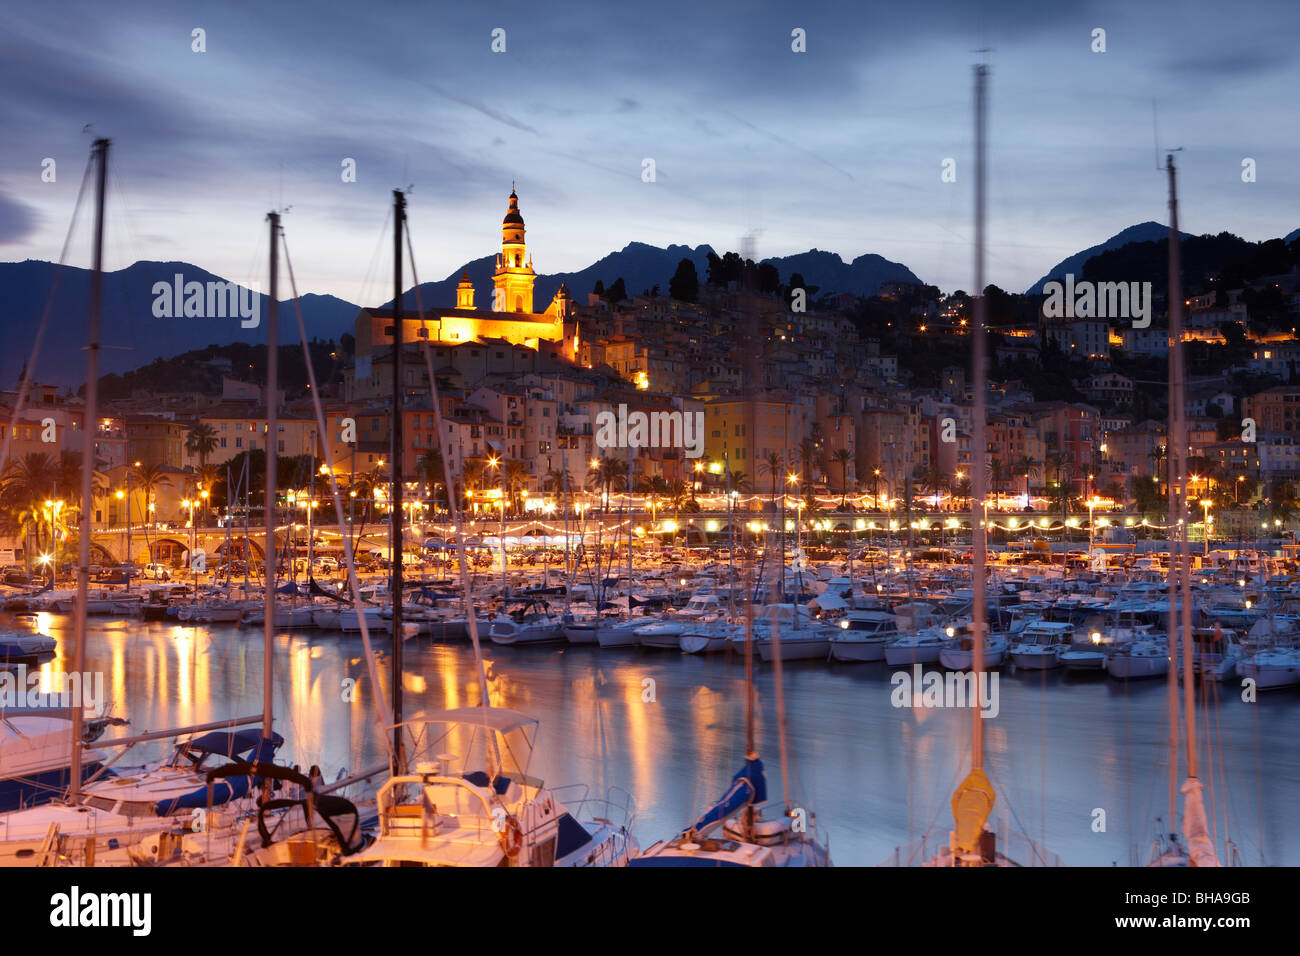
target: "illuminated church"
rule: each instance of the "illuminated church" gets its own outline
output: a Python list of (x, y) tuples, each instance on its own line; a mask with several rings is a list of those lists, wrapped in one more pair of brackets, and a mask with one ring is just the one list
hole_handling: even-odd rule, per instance
[[(412, 295), (403, 296), (403, 341), (407, 343), (423, 341), (450, 345), (494, 339), (538, 349), (544, 341), (563, 345), (566, 355), (576, 355), (577, 346), (573, 299), (563, 283), (544, 312), (535, 312), (533, 288), (536, 277), (526, 244), (524, 220), (519, 210), (517, 193), (512, 189), (502, 227), (501, 252), (496, 256), (492, 290), (485, 308), (475, 307), (476, 291), (465, 271), (457, 287), (455, 308), (444, 308), (431, 303), (421, 322)], [(357, 355), (369, 355), (374, 347), (393, 344), (393, 310), (363, 308), (355, 323)]]

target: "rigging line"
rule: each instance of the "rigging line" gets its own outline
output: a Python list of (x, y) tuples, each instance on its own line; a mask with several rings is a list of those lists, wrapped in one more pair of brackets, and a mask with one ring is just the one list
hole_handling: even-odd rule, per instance
[[(321, 402), (320, 393), (313, 366), (294, 273), (289, 253), (285, 231), (281, 225), (280, 238), (285, 258), (286, 271), (290, 282), (296, 318), (304, 355), (318, 431), (324, 448), (325, 463), (329, 471), (330, 488), (339, 529), (349, 527), (346, 522), (334, 467), (331, 443), (327, 439), (328, 432)], [(396, 760), (392, 739), (385, 726), (384, 715), (390, 713), (383, 689), (379, 679), (365, 615), (362, 611), (362, 603), (354, 558), (353, 549), (344, 548), (349, 586), (357, 616), (366, 657), (368, 673), (375, 691), (377, 705), (374, 716), (391, 762)], [(401, 594), (395, 596), (395, 600), (401, 601)]]
[(387, 236), (393, 210), (389, 207), (379, 233), (378, 239), (360, 288), (360, 294), (357, 301), (362, 304), (370, 300), (370, 288), (375, 281), (375, 274), (378, 268), (379, 257), (384, 245), (385, 237)]
[[(442, 453), (443, 426), (439, 396), (428, 335), (422, 339), (421, 348), (429, 380), (430, 396), (433, 405), (438, 451), (443, 460), (444, 483), (447, 493), (448, 512), (456, 529), (458, 560), (468, 629), (475, 655), (475, 659), (486, 721), (486, 710), (491, 704), (478, 631), (477, 616), (472, 596), (470, 578), (467, 563), (463, 524), (460, 517), (458, 498), (452, 491), (450, 462), (447, 455)], [(405, 235), (419, 322), (424, 327), (424, 312), (409, 220)], [(497, 738), (484, 723), (485, 740), (491, 745), (490, 751), (485, 751), (485, 758), (501, 769), (502, 765)], [(503, 572), (505, 568), (504, 534), (502, 534), (502, 550)], [(400, 357), (394, 349), (394, 375)], [(489, 777), (494, 776), (493, 767), (488, 766)], [(629, 614), (631, 609), (629, 591)], [(464, 460), (462, 448), (462, 467)]]
[(37, 328), (31, 354), (28, 359), (11, 418), (10, 428), (5, 431), (3, 445), (0, 449), (0, 474), (4, 473), (8, 466), (12, 439), (16, 431), (18, 419), (24, 409), (38, 359), (42, 340), (52, 309), (60, 277), (64, 268), (81, 205), (94, 161), (93, 153), (88, 160), (75, 203), (73, 213), (56, 268), (43, 312)]
[[(1212, 688), (1207, 687), (1207, 694), (1212, 691), (1214, 696), (1214, 736), (1217, 746), (1211, 749), (1207, 756), (1212, 776), (1215, 752), (1217, 748), (1219, 767), (1219, 777), (1222, 794), (1225, 852), (1231, 844), (1229, 818), (1230, 806), (1228, 784), (1231, 778), (1228, 776), (1225, 765), (1226, 756), (1223, 750), (1222, 730), (1219, 715), (1220, 702), (1218, 692), (1217, 680)], [(1207, 705), (1206, 716), (1207, 729), (1206, 734), (1207, 743), (1211, 738), (1209, 724), (1210, 712)], [(1217, 838), (1217, 820), (1216, 822), (1216, 840)], [(1211, 794), (1213, 802), (1213, 788)]]

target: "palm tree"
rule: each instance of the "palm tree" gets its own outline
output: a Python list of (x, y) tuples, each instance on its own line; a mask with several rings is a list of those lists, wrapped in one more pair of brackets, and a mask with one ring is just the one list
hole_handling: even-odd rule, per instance
[(1031, 475), (1038, 470), (1038, 464), (1036, 460), (1030, 456), (1026, 455), (1019, 458), (1014, 461), (1011, 466), (1012, 471), (1017, 475), (1022, 474), (1025, 476), (1025, 487), (1026, 503), (1028, 503), (1031, 491), (1030, 484)]
[(750, 489), (750, 482), (749, 478), (743, 470), (739, 470), (730, 473), (729, 483), (732, 491), (746, 491)]
[(527, 467), (522, 461), (514, 460), (509, 460), (504, 463), (502, 470), (503, 489), (507, 495), (511, 509), (516, 512), (520, 510), (518, 506), (519, 492), (530, 476)]
[(169, 486), (171, 482), (164, 470), (164, 466), (160, 464), (149, 463), (133, 468), (136, 482), (145, 496), (145, 513), (147, 517), (153, 511), (152, 504), (154, 493), (160, 488)]
[(832, 455), (832, 459), (841, 467), (841, 510), (844, 510), (847, 494), (847, 466), (853, 457), (852, 453), (846, 448), (838, 448)]
[(54, 458), (48, 454), (35, 452), (10, 461), (0, 481), (0, 526), (6, 533), (22, 539), (29, 544), (24, 549), (29, 573), (32, 548), (44, 552), (53, 536), (52, 514), (43, 502), (51, 499), (57, 486), (58, 470)]
[(587, 479), (588, 487), (593, 489), (602, 489), (606, 495), (612, 490), (626, 490), (629, 466), (625, 460), (609, 456), (599, 459), (597, 468), (591, 470)]
[(771, 500), (774, 507), (778, 485), (784, 476), (784, 463), (781, 455), (776, 450), (767, 454), (759, 464), (759, 469), (770, 477), (771, 485)]
[(461, 477), (461, 497), (466, 497), (472, 492), (478, 490), (487, 474), (487, 463), (481, 459), (468, 459), (463, 462)]
[(444, 489), (445, 481), (444, 461), (441, 449), (434, 448), (427, 451), (418, 459), (416, 467), (417, 473), (424, 483), (425, 493), (432, 499), (437, 499), (439, 489)]
[(923, 492), (937, 496), (948, 484), (947, 476), (937, 465), (933, 465), (924, 471), (920, 477), (920, 481)]
[(206, 465), (207, 457), (217, 446), (218, 440), (214, 426), (208, 423), (200, 421), (192, 425), (188, 432), (185, 442), (185, 448), (187, 452), (198, 455), (201, 468)]
[(1006, 467), (999, 458), (992, 458), (989, 463), (988, 470), (988, 477), (990, 488), (996, 496), (1002, 489), (1008, 479), (1009, 473)]
[(573, 487), (573, 481), (568, 469), (562, 465), (559, 469), (548, 469), (543, 478), (543, 490), (558, 492), (563, 492), (566, 488)]
[(814, 466), (820, 471), (824, 466), (825, 457), (820, 442), (820, 427), (814, 423), (811, 437), (803, 439), (800, 443), (798, 453), (805, 482), (810, 488), (815, 478)]
[(1055, 453), (1048, 456), (1046, 462), (1048, 469), (1056, 475), (1056, 491), (1054, 497), (1058, 498), (1062, 507), (1062, 516), (1063, 524), (1068, 518), (1068, 507), (1073, 496), (1069, 486), (1069, 481), (1071, 466), (1069, 456), (1063, 453)]
[(956, 482), (953, 486), (953, 494), (957, 497), (959, 501), (964, 501), (967, 508), (969, 508), (972, 491), (972, 485), (969, 477), (963, 477)]

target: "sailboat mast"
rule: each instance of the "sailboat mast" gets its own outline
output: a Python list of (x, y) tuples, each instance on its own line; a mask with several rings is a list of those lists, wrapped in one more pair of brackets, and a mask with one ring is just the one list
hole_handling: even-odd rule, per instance
[[(270, 224), (270, 251), (268, 309), (267, 394), (266, 484), (264, 502), (265, 513), (264, 578), (265, 583), (264, 606), (264, 673), (263, 738), (270, 739), (272, 735), (273, 713), (273, 675), (272, 652), (275, 629), (275, 585), (278, 556), (275, 537), (276, 466), (278, 446), (278, 299), (278, 251), (280, 215), (272, 211), (268, 216)], [(288, 529), (292, 534), (292, 519)]]
[[(402, 191), (394, 189), (394, 294), (392, 415), (390, 460), (392, 479), (391, 507), (389, 516), (392, 616), (392, 687), (394, 736), (393, 745), (394, 762), (401, 763), (402, 747), (400, 725), (403, 713), (403, 691), (402, 680), (403, 658), (402, 587), (403, 581), (402, 528), (401, 522), (403, 457), (402, 362), (403, 331), (402, 326), (402, 238), (405, 215), (405, 198)], [(395, 766), (392, 772), (399, 773), (401, 767)]]
[[(91, 510), (95, 469), (98, 361), (102, 296), (104, 219), (107, 162), (110, 140), (99, 137), (92, 146), (97, 168), (95, 229), (88, 330), (86, 399), (83, 420), (83, 450), (77, 574), (77, 599), (75, 603), (73, 673), (79, 675), (85, 672), (87, 611), (91, 531)], [(72, 708), (70, 788), (69, 802), (74, 805), (79, 801), (83, 753), (83, 707)]]
[[(1170, 232), (1169, 245), (1169, 310), (1171, 345), (1170, 362), (1171, 418), (1176, 415), (1169, 440), (1178, 440), (1178, 472), (1181, 484), (1186, 469), (1185, 410), (1185, 375), (1182, 343), (1183, 311), (1179, 237), (1177, 219), (1176, 170), (1171, 153), (1167, 159), (1169, 186)], [(1182, 640), (1182, 653), (1185, 732), (1185, 751), (1188, 777), (1197, 778), (1197, 768), (1190, 581), (1190, 558), (1185, 523), (1179, 537), (1178, 578)], [(1188, 515), (1188, 509), (1184, 507), (1179, 509), (1183, 516)], [(1182, 499), (1187, 494), (1183, 483)], [(1176, 645), (1171, 641), (1171, 652)]]
[(983, 713), (984, 701), (980, 699), (984, 666), (986, 603), (985, 585), (986, 569), (986, 528), (979, 518), (985, 501), (987, 456), (986, 421), (985, 316), (985, 213), (986, 191), (987, 64), (978, 64), (975, 68), (975, 289), (972, 353), (974, 396), (972, 439), (972, 608), (973, 627), (972, 658), (976, 705), (972, 710), (972, 771), (982, 770), (984, 756)]

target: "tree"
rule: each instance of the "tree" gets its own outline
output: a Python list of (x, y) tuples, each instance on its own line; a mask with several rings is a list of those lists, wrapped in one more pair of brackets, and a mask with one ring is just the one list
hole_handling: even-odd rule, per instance
[(624, 279), (619, 276), (609, 288), (604, 297), (607, 302), (612, 305), (628, 300), (629, 297), (626, 291)]
[(571, 474), (562, 464), (559, 469), (548, 469), (543, 478), (543, 490), (562, 493), (575, 487)]
[(164, 465), (151, 463), (133, 468), (134, 476), (137, 484), (145, 495), (145, 520), (152, 522), (152, 503), (155, 492), (161, 488), (170, 486), (170, 479), (164, 471)]
[(852, 453), (846, 448), (838, 448), (832, 455), (833, 460), (840, 466), (841, 474), (841, 509), (845, 508), (845, 502), (847, 494), (847, 466), (853, 457)]
[(211, 424), (199, 421), (190, 428), (185, 441), (185, 448), (187, 452), (198, 456), (201, 468), (206, 465), (208, 455), (217, 447), (218, 441), (215, 429)]
[(1031, 492), (1030, 480), (1032, 475), (1038, 470), (1038, 464), (1036, 460), (1030, 456), (1026, 455), (1017, 459), (1012, 463), (1011, 468), (1014, 474), (1019, 475), (1024, 475), (1025, 481), (1025, 493), (1027, 503)]
[(519, 506), (519, 493), (530, 476), (527, 466), (524, 462), (512, 459), (505, 462), (502, 472), (504, 490), (506, 491), (511, 509), (517, 512), (521, 510)]
[(948, 484), (947, 477), (938, 466), (934, 465), (924, 471), (920, 478), (922, 490), (931, 495), (937, 496)]
[(699, 280), (696, 268), (693, 262), (687, 258), (682, 258), (679, 262), (676, 270), (669, 283), (669, 294), (671, 298), (687, 302), (696, 302), (699, 294)]
[(445, 492), (445, 472), (443, 456), (440, 448), (434, 448), (426, 451), (419, 459), (416, 466), (417, 472), (423, 482), (426, 494), (433, 500), (445, 499), (445, 494), (439, 496), (439, 491)]
[(771, 500), (774, 507), (778, 485), (783, 476), (784, 464), (782, 457), (777, 451), (771, 451), (759, 463), (759, 470), (769, 476), (771, 484)]

